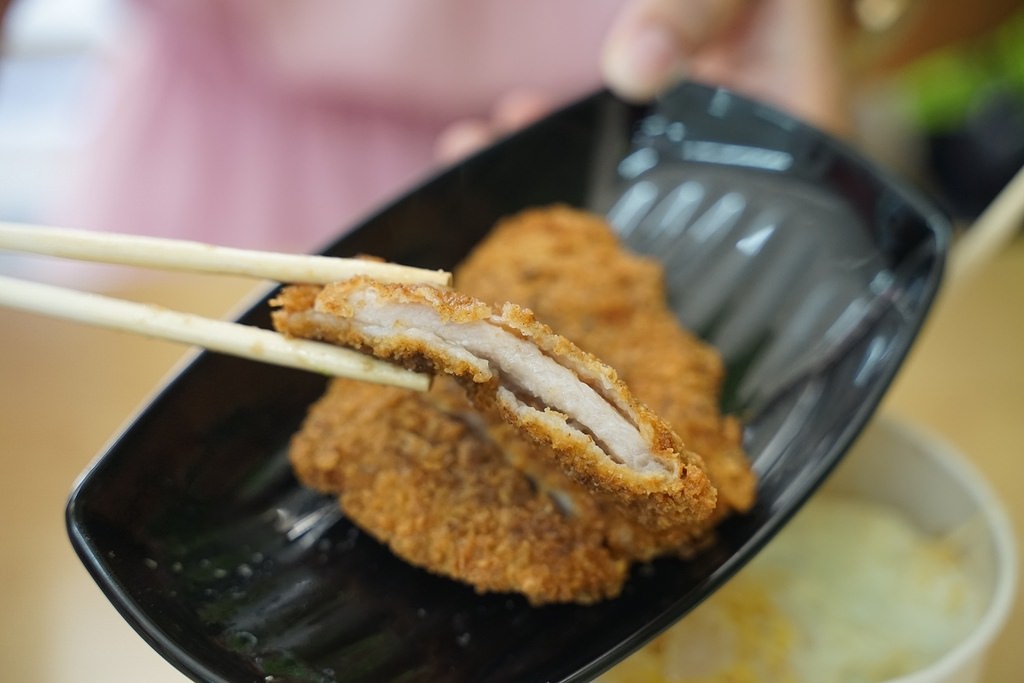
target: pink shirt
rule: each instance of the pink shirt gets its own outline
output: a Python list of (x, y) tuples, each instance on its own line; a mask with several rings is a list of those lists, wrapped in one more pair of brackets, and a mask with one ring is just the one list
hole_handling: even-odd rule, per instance
[(107, 121), (60, 223), (84, 228), (187, 238), (236, 246), (303, 251), (318, 248), (384, 201), (400, 192), (433, 168), (433, 145), (440, 130), (455, 119), (484, 115), (499, 96), (512, 89), (531, 88), (546, 92), (559, 104), (599, 86), (598, 62), (601, 43), (621, 0), (133, 0), (138, 20), (121, 56), (118, 83)]

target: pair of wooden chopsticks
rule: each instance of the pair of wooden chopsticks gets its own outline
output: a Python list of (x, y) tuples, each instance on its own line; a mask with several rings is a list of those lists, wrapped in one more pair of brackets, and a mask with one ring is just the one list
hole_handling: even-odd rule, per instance
[[(0, 276), (0, 305), (21, 310), (203, 347), (211, 350), (273, 364), (299, 368), (325, 374), (421, 390), (428, 388), (430, 378), (350, 350), (318, 342), (288, 338), (269, 330), (184, 313), (149, 304), (131, 302), (61, 287)], [(23, 252), (80, 260), (172, 270), (243, 276), (276, 281), (323, 284), (362, 274), (389, 282), (422, 282), (450, 287), (451, 273), (364, 260), (250, 251), (192, 242), (149, 237), (99, 233), (41, 226), (0, 223), (0, 250)]]

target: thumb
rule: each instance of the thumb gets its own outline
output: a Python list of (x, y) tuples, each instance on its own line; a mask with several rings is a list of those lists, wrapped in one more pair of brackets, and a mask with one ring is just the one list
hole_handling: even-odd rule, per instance
[(687, 74), (690, 59), (704, 45), (718, 36), (734, 21), (748, 0), (629, 0), (614, 22), (605, 42), (602, 55), (602, 72), (607, 85), (617, 94), (627, 100), (646, 101)]

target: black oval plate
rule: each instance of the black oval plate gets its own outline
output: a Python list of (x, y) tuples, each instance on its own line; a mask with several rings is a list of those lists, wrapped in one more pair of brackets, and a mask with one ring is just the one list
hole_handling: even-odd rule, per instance
[[(370, 219), (325, 251), (335, 255), (371, 253), (414, 266), (451, 268), (503, 216), (529, 206), (563, 202), (607, 213), (629, 245), (665, 261), (673, 304), (684, 322), (721, 349), (729, 369), (723, 406), (744, 419), (746, 447), (761, 478), (756, 508), (724, 524), (716, 543), (691, 561), (662, 560), (636, 570), (621, 597), (592, 607), (557, 606), (534, 609), (518, 596), (476, 595), (470, 588), (408, 566), (343, 519), (333, 500), (307, 491), (294, 480), (285, 457), (288, 440), (326, 383), (319, 376), (204, 352), (167, 385), (84, 476), (68, 502), (68, 526), (75, 549), (108, 597), (150, 644), (187, 675), (205, 681), (585, 681), (599, 674), (693, 608), (753, 556), (823, 480), (867, 422), (901, 363), (937, 291), (949, 236), (948, 220), (930, 203), (833, 139), (770, 108), (718, 89), (687, 83), (649, 108), (630, 107), (603, 92), (587, 98), (422, 185)], [(244, 315), (243, 323), (269, 325), (265, 300)]]

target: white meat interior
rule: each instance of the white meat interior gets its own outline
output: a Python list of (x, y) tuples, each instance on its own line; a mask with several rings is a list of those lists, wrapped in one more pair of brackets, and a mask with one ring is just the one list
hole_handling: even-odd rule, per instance
[[(429, 343), (443, 353), (481, 365), (496, 367), (503, 386), (519, 396), (526, 394), (542, 404), (569, 416), (589, 434), (611, 459), (641, 473), (664, 473), (669, 471), (654, 458), (636, 426), (607, 400), (570, 370), (521, 337), (485, 320), (463, 323), (446, 322), (430, 306), (406, 303), (381, 303), (375, 293), (365, 292), (352, 298), (356, 309), (353, 321), (364, 333), (373, 337), (400, 334)], [(368, 307), (361, 306), (359, 300), (363, 297), (376, 300)]]

